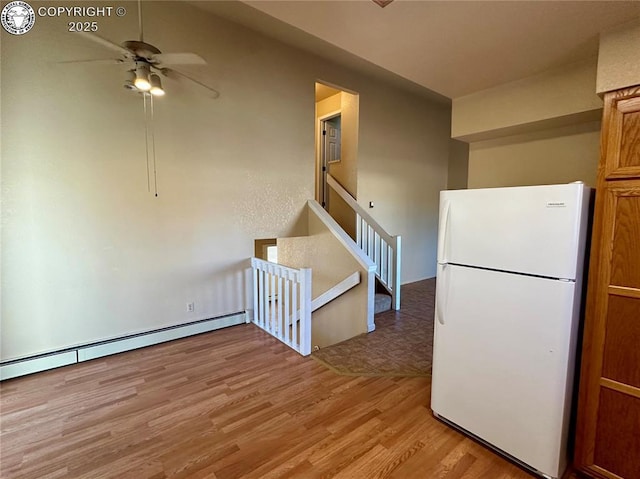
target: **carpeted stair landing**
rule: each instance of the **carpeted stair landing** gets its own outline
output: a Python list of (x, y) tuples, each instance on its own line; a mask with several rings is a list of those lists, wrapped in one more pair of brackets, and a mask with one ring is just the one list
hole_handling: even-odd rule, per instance
[(376, 293), (375, 296), (374, 310), (374, 314), (378, 314), (387, 311), (391, 310), (391, 303), (392, 299), (390, 295), (380, 293)]

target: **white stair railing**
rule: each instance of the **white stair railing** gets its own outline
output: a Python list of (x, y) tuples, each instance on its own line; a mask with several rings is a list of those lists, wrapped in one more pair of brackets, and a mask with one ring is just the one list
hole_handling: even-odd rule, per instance
[(401, 236), (390, 236), (357, 202), (331, 175), (327, 174), (327, 183), (354, 211), (356, 215), (356, 243), (363, 251), (376, 265), (376, 276), (379, 281), (392, 296), (392, 307), (396, 310), (400, 310), (401, 268)]
[(255, 258), (251, 258), (251, 265), (253, 272), (253, 323), (292, 348), (304, 356), (311, 354), (311, 268), (295, 269)]
[(313, 299), (311, 303), (311, 310), (314, 312), (329, 303), (356, 286), (361, 283), (360, 272), (356, 271), (340, 282), (319, 296)]

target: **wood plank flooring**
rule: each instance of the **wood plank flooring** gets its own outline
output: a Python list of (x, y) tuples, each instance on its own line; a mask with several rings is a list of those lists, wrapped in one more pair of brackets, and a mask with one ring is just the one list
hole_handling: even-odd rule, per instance
[(0, 385), (0, 476), (4, 479), (110, 478), (153, 479), (171, 478), (214, 479), (255, 478), (353, 478), (531, 479), (529, 474), (433, 418), (429, 409), (430, 378), (351, 377), (337, 375), (312, 359), (302, 357), (252, 325), (243, 325), (5, 382)]

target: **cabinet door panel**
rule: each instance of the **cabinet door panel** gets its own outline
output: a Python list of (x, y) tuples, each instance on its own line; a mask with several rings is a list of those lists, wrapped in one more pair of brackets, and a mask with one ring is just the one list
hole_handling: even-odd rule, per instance
[(637, 87), (606, 95), (605, 102), (603, 133), (605, 159), (606, 179), (627, 178), (640, 178), (640, 87)]
[(597, 439), (594, 458), (597, 466), (620, 477), (631, 479), (640, 478), (640, 463), (638, 456), (640, 449), (640, 399), (610, 389), (602, 389), (600, 396), (600, 404), (596, 435)]
[(640, 101), (637, 101), (637, 111), (631, 111), (622, 115), (622, 135), (620, 149), (620, 166), (623, 168), (636, 167), (640, 167)]
[(633, 196), (633, 192), (628, 192), (629, 196), (616, 196), (614, 209), (610, 213), (614, 219), (613, 244), (611, 263), (611, 284), (613, 285), (640, 289), (640, 190)]
[(631, 298), (612, 295), (609, 297), (606, 324), (607, 333), (605, 339), (602, 376), (615, 381), (640, 388), (640, 298)]

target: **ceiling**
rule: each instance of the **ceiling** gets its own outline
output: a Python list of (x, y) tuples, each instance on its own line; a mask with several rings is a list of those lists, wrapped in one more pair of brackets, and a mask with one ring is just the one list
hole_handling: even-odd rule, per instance
[(340, 93), (340, 90), (331, 87), (320, 83), (315, 83), (315, 102), (321, 101), (334, 95)]
[(429, 1), (395, 0), (384, 8), (368, 0), (283, 0), (246, 0), (242, 2), (199, 1), (194, 4), (286, 42), (379, 76), (386, 76), (413, 88), (427, 89), (435, 97), (455, 98), (567, 64), (597, 56), (599, 33), (628, 22), (640, 20), (640, 1), (479, 1)]

